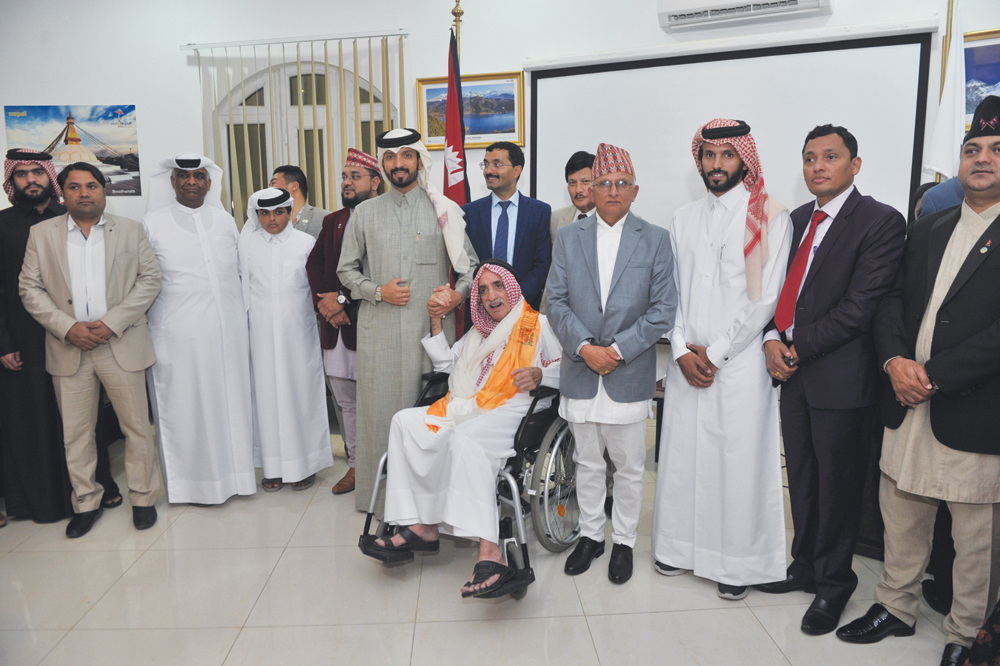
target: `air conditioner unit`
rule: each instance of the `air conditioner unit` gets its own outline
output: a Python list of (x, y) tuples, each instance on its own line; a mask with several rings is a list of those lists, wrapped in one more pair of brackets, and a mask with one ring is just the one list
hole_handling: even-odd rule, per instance
[(668, 32), (675, 30), (724, 27), (755, 22), (780, 20), (830, 14), (830, 0), (757, 0), (750, 2), (707, 0), (658, 0), (658, 11), (661, 28)]

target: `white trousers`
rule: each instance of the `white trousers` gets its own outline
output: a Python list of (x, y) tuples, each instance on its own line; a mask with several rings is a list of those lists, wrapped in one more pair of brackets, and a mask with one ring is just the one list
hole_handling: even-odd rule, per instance
[(606, 465), (603, 453), (607, 451), (616, 468), (614, 473), (612, 523), (612, 543), (634, 547), (643, 498), (646, 449), (646, 420), (630, 424), (570, 423), (575, 441), (574, 457), (577, 467), (577, 492), (580, 514), (581, 535), (599, 542), (604, 541), (606, 485)]
[(496, 479), (502, 464), (514, 453), (513, 440), (516, 430), (528, 407), (525, 401), (513, 401), (439, 433), (432, 433), (425, 424), (426, 407), (401, 410), (393, 417), (389, 433), (385, 511), (385, 522), (401, 525), (421, 524), (438, 525), (442, 533), (459, 537), (484, 539), (494, 543), (498, 541), (498, 510), (496, 496)]

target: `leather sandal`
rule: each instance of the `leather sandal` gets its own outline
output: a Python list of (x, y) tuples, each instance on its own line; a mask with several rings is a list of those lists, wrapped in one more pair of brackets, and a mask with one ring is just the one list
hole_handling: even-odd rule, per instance
[(468, 591), (462, 592), (462, 597), (479, 596), (490, 593), (500, 587), (514, 576), (514, 569), (503, 564), (489, 560), (478, 561), (473, 570), (473, 578), (462, 587), (467, 587), (480, 584), (484, 582), (494, 575), (499, 575), (498, 579), (492, 584), (474, 591)]
[(262, 478), (261, 483), (265, 492), (278, 492), (284, 485), (284, 484), (281, 478)]
[(373, 542), (374, 548), (385, 551), (435, 552), (439, 551), (440, 545), (439, 540), (431, 541), (427, 541), (423, 539), (408, 527), (404, 527), (397, 533), (404, 538), (404, 543), (398, 546), (394, 545), (391, 540), (392, 536), (380, 537), (384, 540), (384, 545)]

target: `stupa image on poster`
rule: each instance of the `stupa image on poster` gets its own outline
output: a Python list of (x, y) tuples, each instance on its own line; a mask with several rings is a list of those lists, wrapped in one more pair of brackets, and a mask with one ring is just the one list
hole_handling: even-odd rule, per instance
[(135, 105), (54, 106), (4, 106), (7, 147), (26, 148), (43, 151), (51, 154), (57, 172), (69, 164), (82, 161), (95, 165), (109, 181), (105, 192), (110, 196), (141, 196)]

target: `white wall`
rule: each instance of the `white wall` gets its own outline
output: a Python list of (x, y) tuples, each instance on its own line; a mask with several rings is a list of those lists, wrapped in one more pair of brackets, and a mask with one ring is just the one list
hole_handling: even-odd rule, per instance
[[(415, 126), (415, 79), (447, 73), (447, 37), (453, 0), (297, 0), (278, 4), (261, 0), (142, 0), (124, 5), (90, 0), (17, 2), (0, 0), (0, 106), (54, 104), (135, 104), (144, 174), (165, 155), (202, 148), (201, 103), (197, 68), (192, 53), (177, 49), (182, 44), (346, 33), (403, 28), (411, 33), (405, 44), (408, 122)], [(519, 70), (526, 59), (555, 58), (593, 52), (606, 52), (719, 37), (758, 35), (762, 30), (778, 32), (818, 27), (846, 26), (940, 17), (943, 32), (948, 0), (833, 0), (832, 16), (669, 36), (658, 25), (656, 0), (508, 0), (490, 3), (466, 0), (462, 37), (462, 69), (465, 74)], [(964, 0), (966, 31), (1000, 26), (995, 0)], [(110, 211), (138, 218), (144, 210), (144, 199), (114, 196), (109, 202)], [(933, 39), (930, 91), (938, 90), (940, 36)], [(486, 194), (477, 166), (470, 169), (474, 196)], [(472, 166), (482, 159), (483, 150), (473, 150), (468, 157)], [(0, 134), (0, 148), (6, 151), (6, 138)], [(441, 171), (436, 169), (434, 182), (441, 181)], [(569, 201), (552, 201), (554, 208)], [(593, 121), (581, 116), (577, 122)]]

